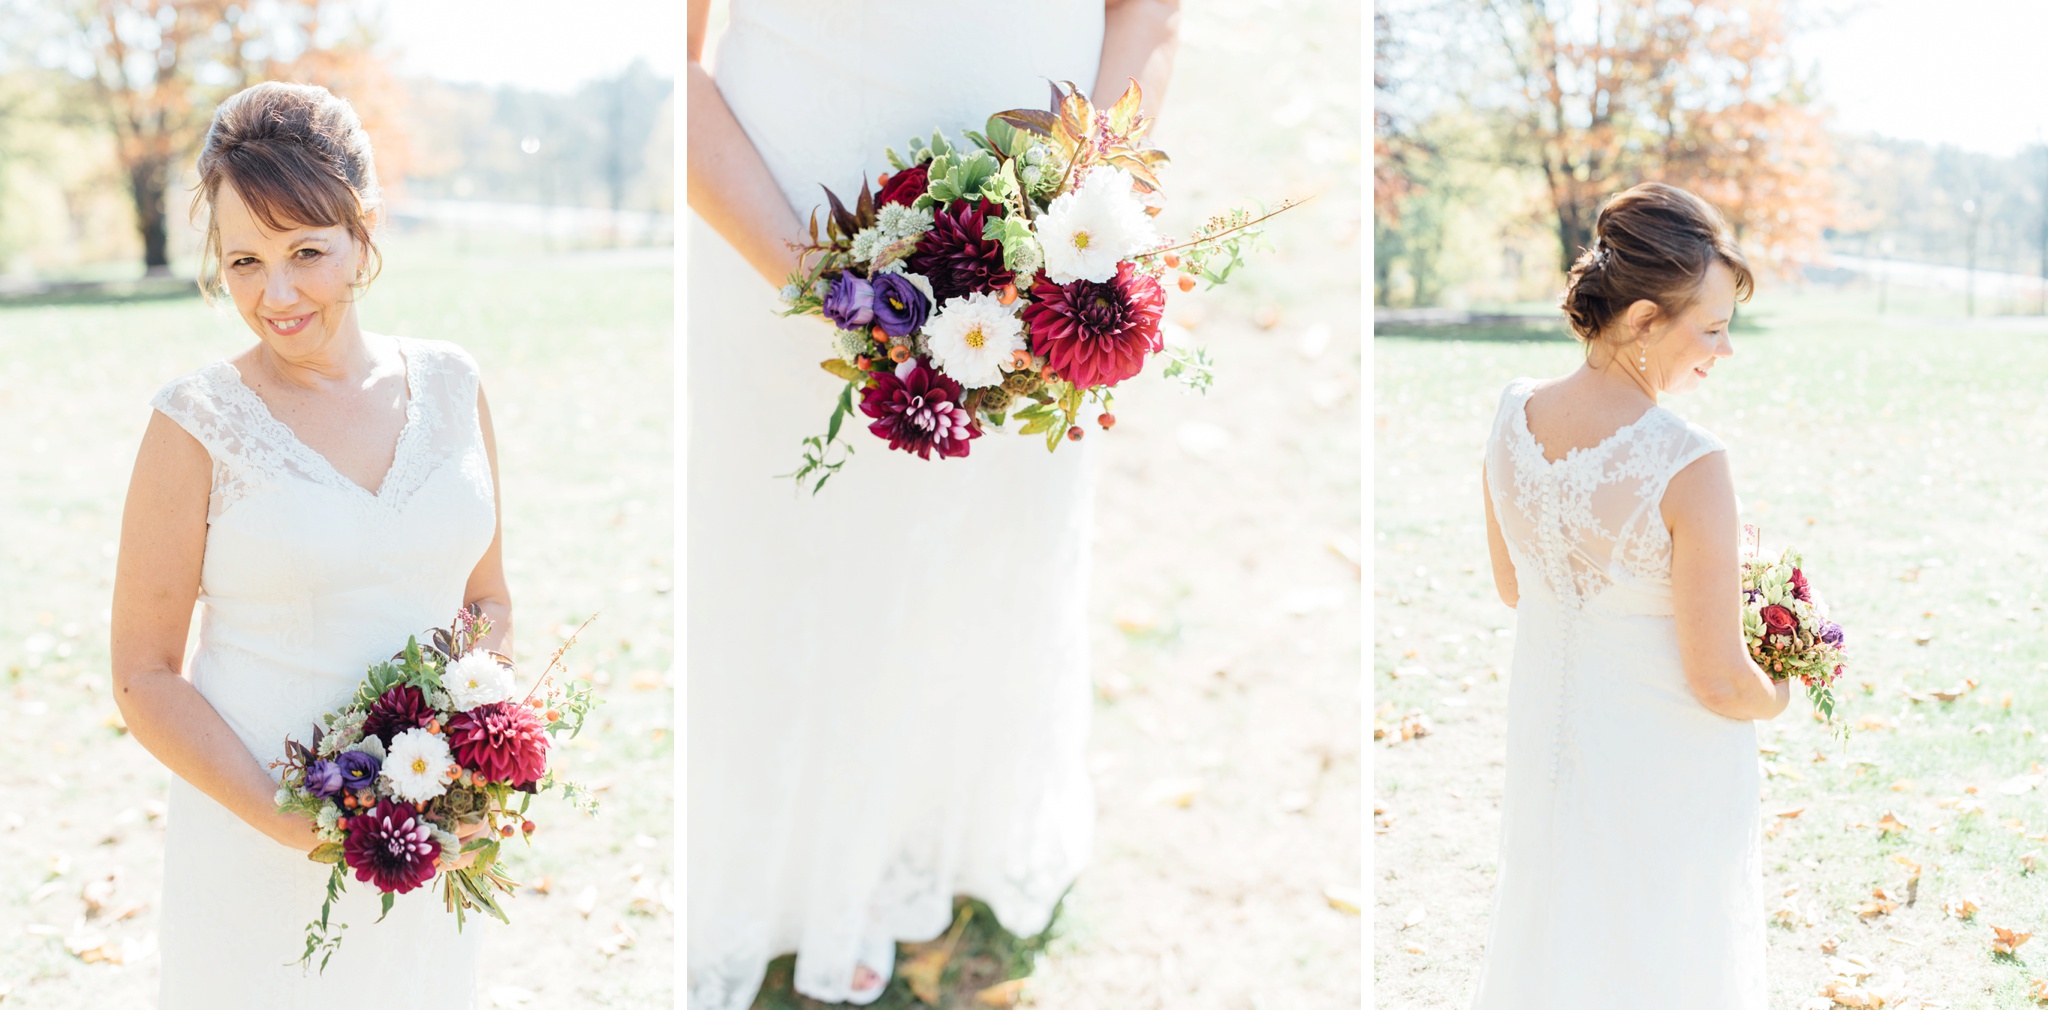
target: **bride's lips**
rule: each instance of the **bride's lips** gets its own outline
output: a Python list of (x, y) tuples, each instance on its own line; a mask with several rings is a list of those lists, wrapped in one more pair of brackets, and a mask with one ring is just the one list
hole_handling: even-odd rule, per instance
[(1708, 378), (1708, 370), (1703, 368), (1695, 367), (1694, 369), (1695, 373), (1703, 379)]
[(314, 315), (309, 313), (304, 315), (280, 318), (266, 317), (265, 322), (274, 333), (281, 336), (293, 335), (302, 331), (310, 322)]

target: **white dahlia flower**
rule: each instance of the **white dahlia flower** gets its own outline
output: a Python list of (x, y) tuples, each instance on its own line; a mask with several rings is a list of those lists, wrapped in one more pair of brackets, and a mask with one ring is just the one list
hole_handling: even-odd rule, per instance
[(404, 731), (395, 736), (381, 770), (381, 776), (390, 784), (393, 795), (413, 803), (423, 803), (445, 793), (452, 771), (457, 768), (447, 743), (443, 738), (420, 727)]
[(1034, 225), (1043, 251), (1045, 273), (1053, 282), (1064, 284), (1081, 279), (1104, 283), (1114, 277), (1120, 261), (1157, 243), (1157, 233), (1141, 202), (1132, 193), (1133, 180), (1126, 171), (1108, 166), (1097, 166), (1089, 170), (1078, 189), (1055, 198)]
[(969, 388), (998, 385), (1003, 381), (1002, 367), (1011, 361), (1013, 352), (1025, 347), (1022, 322), (993, 295), (983, 292), (948, 300), (937, 315), (925, 324), (924, 333), (933, 362), (947, 375)]
[(486, 652), (480, 650), (471, 652), (450, 663), (442, 673), (442, 685), (448, 694), (451, 707), (458, 711), (469, 711), (477, 706), (510, 700), (516, 688), (512, 672)]

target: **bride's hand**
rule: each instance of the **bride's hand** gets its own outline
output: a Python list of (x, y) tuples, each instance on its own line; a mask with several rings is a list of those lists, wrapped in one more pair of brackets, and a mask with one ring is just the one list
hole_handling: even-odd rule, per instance
[[(468, 868), (473, 862), (476, 852), (462, 852), (454, 861), (442, 857), (438, 862), (438, 868), (444, 871), (455, 871)], [(477, 823), (460, 825), (456, 833), (459, 842), (466, 846), (470, 839), (482, 832), (488, 830), (484, 823)]]

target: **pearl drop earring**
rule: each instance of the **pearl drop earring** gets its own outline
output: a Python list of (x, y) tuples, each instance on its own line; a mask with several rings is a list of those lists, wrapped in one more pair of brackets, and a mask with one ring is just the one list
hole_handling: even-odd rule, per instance
[(1639, 371), (1647, 371), (1647, 346), (1646, 341), (1639, 341)]

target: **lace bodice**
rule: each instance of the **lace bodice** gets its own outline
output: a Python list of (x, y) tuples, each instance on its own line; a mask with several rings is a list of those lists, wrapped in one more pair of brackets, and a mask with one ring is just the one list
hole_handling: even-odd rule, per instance
[(1627, 608), (1669, 613), (1671, 540), (1660, 510), (1661, 498), (1671, 478), (1701, 456), (1725, 448), (1713, 435), (1658, 405), (1596, 445), (1572, 450), (1563, 458), (1550, 461), (1528, 428), (1526, 405), (1537, 384), (1529, 378), (1512, 381), (1503, 392), (1484, 460), (1488, 491), (1524, 593), (1538, 587), (1574, 609), (1586, 607), (1616, 584), (1628, 588)]
[[(467, 582), (494, 537), (496, 504), (477, 411), (478, 373), (472, 357), (448, 342), (400, 339), (408, 394), (406, 418), (389, 469), (375, 493), (346, 478), (278, 421), (229, 362), (218, 361), (165, 385), (151, 404), (203, 445), (214, 465), (199, 589), (199, 642), (188, 663), (191, 682), (260, 764), (282, 757), (287, 737), (308, 742), (316, 720), (352, 695), (370, 663), (387, 657), (421, 631), (446, 624), (463, 604)], [(165, 1010), (237, 1006), (340, 1010), (361, 1002), (352, 980), (374, 972), (428, 1006), (466, 1008), (473, 1002), (477, 922), (459, 933), (430, 889), (403, 895), (382, 923), (374, 889), (354, 881), (335, 913), (354, 927), (324, 976), (295, 968), (304, 921), (320, 905), (327, 869), (266, 837), (181, 779), (171, 789), (165, 856), (160, 1003)]]

